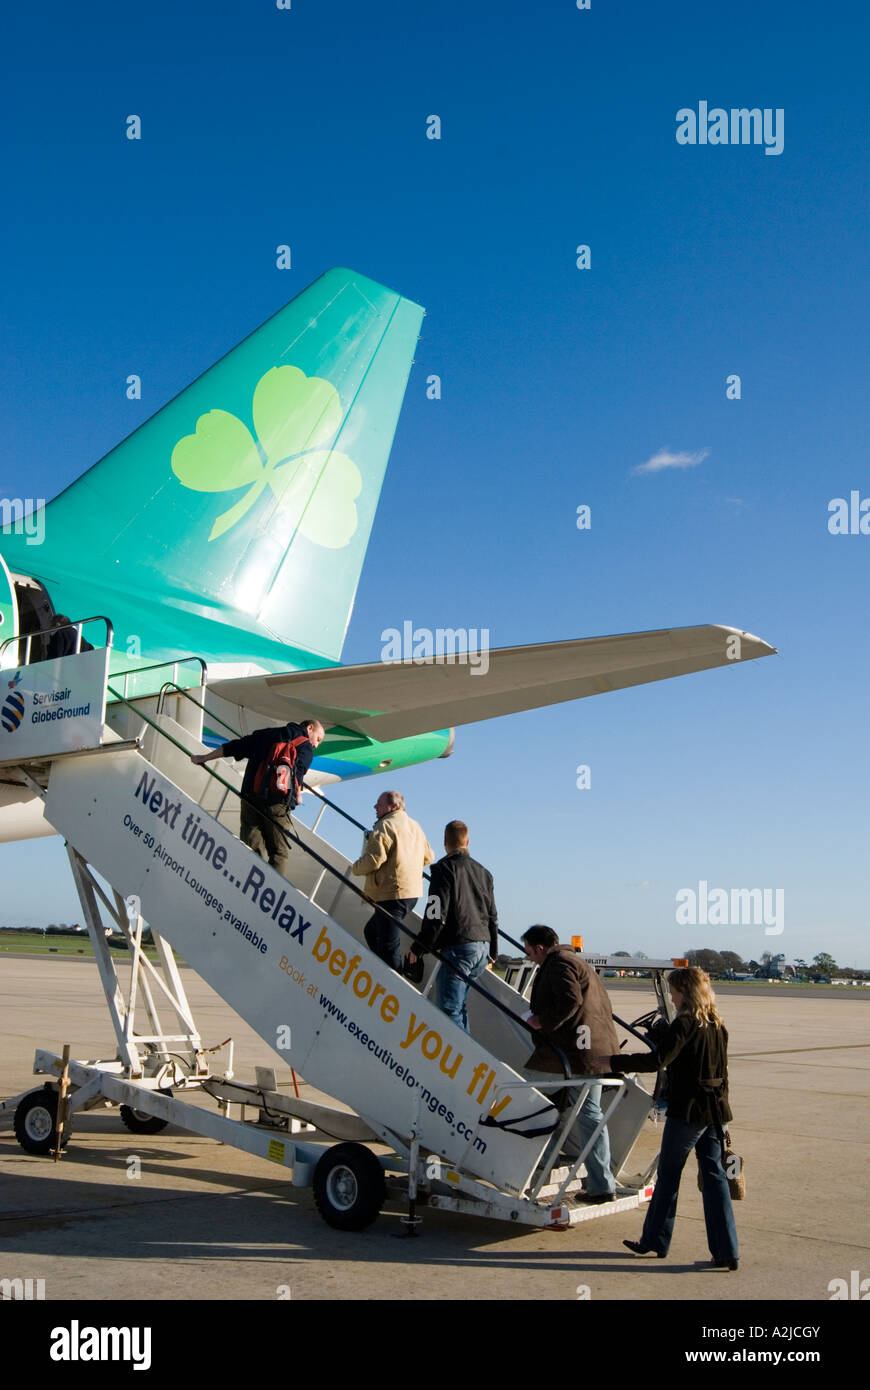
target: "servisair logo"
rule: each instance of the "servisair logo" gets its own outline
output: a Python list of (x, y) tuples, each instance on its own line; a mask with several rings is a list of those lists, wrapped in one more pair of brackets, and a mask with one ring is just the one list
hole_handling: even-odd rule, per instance
[(294, 528), (311, 541), (334, 550), (346, 546), (356, 530), (358, 522), (355, 500), (362, 488), (362, 478), (354, 462), (347, 455), (328, 448), (342, 424), (340, 396), (333, 385), (324, 379), (306, 376), (300, 369), (290, 365), (271, 368), (258, 382), (251, 402), (255, 436), (237, 416), (216, 408), (198, 418), (195, 433), (180, 438), (171, 455), (171, 470), (187, 489), (212, 493), (246, 491), (216, 519), (207, 540), (214, 541), (236, 526), (268, 488)]
[(20, 725), (24, 714), (25, 704), (23, 696), (17, 688), (21, 682), (21, 675), (19, 670), (8, 684), (8, 693), (0, 711), (0, 722), (5, 731), (9, 733), (16, 731)]

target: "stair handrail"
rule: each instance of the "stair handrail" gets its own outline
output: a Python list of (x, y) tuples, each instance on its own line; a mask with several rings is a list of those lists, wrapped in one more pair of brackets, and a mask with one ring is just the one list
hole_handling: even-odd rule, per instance
[[(180, 666), (187, 663), (197, 663), (200, 668), (200, 685), (205, 685), (207, 678), (207, 663), (202, 657), (191, 654), (186, 656), (166, 659), (130, 669), (111, 673), (110, 679), (124, 680), (125, 699), (127, 692), (127, 682), (130, 677), (163, 667), (170, 666), (176, 669)], [(136, 698), (143, 699), (154, 698), (160, 692), (154, 692)]]
[(233, 734), (236, 739), (242, 737), (241, 732), (218, 715), (204, 703), (196, 699), (186, 690), (173, 681), (167, 681), (162, 685), (158, 695), (158, 701), (157, 712), (158, 716), (163, 713), (164, 699), (167, 692), (171, 690), (188, 700), (203, 712)]
[[(242, 737), (241, 733), (215, 713), (203, 702), (195, 699), (190, 693), (173, 682), (166, 682), (161, 689), (158, 701), (158, 716), (162, 711), (164, 693), (171, 688), (178, 694), (187, 699), (237, 737)], [(369, 828), (332, 800), (318, 787), (310, 786), (303, 781), (303, 788), (319, 798), (324, 804), (365, 834), (369, 834)], [(617, 1015), (613, 1013), (614, 1020), (635, 1038), (654, 1050), (649, 1038)], [(498, 934), (522, 953), (525, 953), (525, 946), (500, 927)], [(422, 874), (424, 879), (431, 882), (431, 876), (424, 868)], [(450, 962), (445, 962), (439, 954), (437, 958), (453, 968)], [(398, 924), (402, 930), (411, 935), (409, 931)]]
[[(157, 712), (159, 716), (162, 711), (165, 692), (171, 689), (196, 706), (202, 711), (232, 733), (237, 738), (242, 737), (241, 733), (219, 716), (204, 703), (196, 699), (186, 690), (178, 686), (175, 682), (167, 681), (161, 688), (158, 698), (158, 705)], [(359, 821), (350, 813), (326, 796), (320, 788), (311, 786), (303, 782), (303, 788), (318, 797), (323, 803), (365, 834), (369, 834), (369, 828)], [(612, 1018), (629, 1033), (652, 1050), (656, 1050), (654, 1046), (646, 1035), (642, 1034), (631, 1025), (614, 1013)], [(336, 870), (330, 866), (306, 846), (294, 834), (294, 837), (301, 847), (314, 856), (323, 867), (327, 867), (347, 885), (351, 887), (365, 898), (365, 894)], [(525, 948), (522, 942), (517, 940), (500, 927), (499, 935), (521, 952), (525, 954)], [(452, 963), (444, 959), (434, 948), (430, 953), (438, 959), (442, 964), (446, 964), (454, 973), (458, 973)], [(241, 793), (222, 779), (218, 773), (208, 769), (210, 775), (215, 777), (242, 799)], [(395, 924), (405, 934), (413, 937), (417, 935), (391, 917), (391, 923)], [(486, 997), (490, 999), (501, 1007), (500, 1001), (496, 1000), (472, 981), (471, 985)], [(523, 1023), (529, 1032), (534, 1034), (537, 1030), (530, 1029), (523, 1019), (519, 1015), (511, 1014), (513, 1018)], [(567, 1064), (559, 1049), (550, 1044), (559, 1055), (563, 1067)], [(431, 881), (431, 875), (423, 868), (422, 875), (427, 881)], [(165, 731), (154, 725), (165, 737), (172, 738)], [(180, 749), (184, 746), (176, 744)]]
[[(308, 855), (378, 913), (388, 918), (391, 925), (396, 927), (405, 935), (416, 940), (416, 934), (395, 919), (378, 904), (371, 901), (359, 887), (303, 841), (294, 831), (275, 825), (286, 840), (291, 839)], [(175, 747), (189, 759), (191, 755), (182, 743), (109, 685), (106, 686), (113, 696)], [(481, 995), (493, 1006), (536, 1039), (540, 1041), (540, 1030), (532, 1029), (523, 1017), (515, 1013), (481, 986), (475, 980), (467, 981), (469, 987)], [(258, 810), (251, 800), (213, 769), (205, 767), (205, 772), (242, 801)], [(559, 1058), (566, 1079), (571, 1079), (571, 1071), (566, 1057), (549, 1039), (545, 1039)], [(456, 975), (460, 973), (455, 966), (432, 947), (428, 952)]]
[(59, 628), (54, 621), (47, 627), (27, 633), (14, 634), (0, 643), (0, 662), (7, 648), (13, 643), (25, 642), (25, 659), (23, 665), (31, 664), (30, 659), (31, 643), (33, 638), (50, 635), (62, 630), (67, 626), (74, 628), (77, 634), (75, 651), (69, 655), (81, 655), (82, 628), (89, 623), (102, 622), (106, 624), (106, 649), (112, 649), (114, 631), (112, 622), (107, 616), (98, 614), (66, 624)]

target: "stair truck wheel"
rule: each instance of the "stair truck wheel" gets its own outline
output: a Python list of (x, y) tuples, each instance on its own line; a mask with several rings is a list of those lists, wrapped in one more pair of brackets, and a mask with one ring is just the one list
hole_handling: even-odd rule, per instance
[(167, 1127), (169, 1121), (123, 1104), (120, 1107), (120, 1117), (123, 1123), (129, 1131), (135, 1134), (157, 1134)]
[(340, 1230), (363, 1230), (375, 1221), (386, 1198), (386, 1189), (383, 1171), (376, 1156), (364, 1145), (354, 1142), (345, 1142), (332, 1146), (321, 1157), (315, 1169), (313, 1180), (313, 1194), (318, 1211), (327, 1224)]
[(17, 1106), (14, 1117), (14, 1132), (19, 1143), (26, 1152), (37, 1155), (48, 1155), (54, 1151), (57, 1141), (57, 1117), (58, 1093), (50, 1087), (46, 1086), (26, 1095)]

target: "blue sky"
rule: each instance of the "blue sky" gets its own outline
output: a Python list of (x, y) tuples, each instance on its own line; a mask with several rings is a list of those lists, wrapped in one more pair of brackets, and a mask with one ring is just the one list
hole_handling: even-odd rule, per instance
[[(866, 453), (868, 127), (863, 102), (869, 20), (861, 4), (733, 3), (725, 11), (663, 3), (438, 4), (295, 0), (291, 11), (249, 3), (44, 5), (5, 16), (3, 132), (2, 495), (52, 496), (329, 265), (350, 265), (425, 305), (427, 313), (343, 657), (376, 660), (386, 626), (489, 627), (494, 646), (717, 621), (750, 630), (779, 648), (779, 657), (458, 730), (454, 757), (401, 775), (401, 787), (434, 843), (447, 818), (467, 819), (477, 855), (493, 870), (504, 924), (515, 934), (535, 920), (584, 937), (589, 948), (670, 955), (696, 945), (808, 957), (828, 949), (842, 962), (869, 967), (867, 888), (867, 537), (828, 534), (828, 500), (870, 490)], [(6, 922), (75, 920), (78, 909), (59, 840), (1, 848)], [(786, 928), (676, 926), (675, 894), (699, 883), (784, 890)], [(784, 110), (784, 148), (677, 145), (676, 112), (702, 102)], [(707, 455), (698, 466), (631, 473), (663, 448)], [(366, 820), (381, 779), (344, 788), (341, 802)], [(142, 402), (124, 397), (129, 372), (143, 376)], [(142, 116), (142, 142), (124, 138), (127, 114)], [(293, 270), (275, 269), (275, 246), (292, 246)], [(741, 374), (742, 399), (725, 400), (727, 374)], [(442, 376), (443, 399), (426, 400), (426, 376)], [(592, 506), (591, 531), (575, 528), (578, 504)], [(426, 140), (426, 116), (441, 116), (442, 140)], [(591, 269), (576, 269), (577, 244), (591, 246)], [(591, 789), (575, 788), (579, 763), (591, 766)]]

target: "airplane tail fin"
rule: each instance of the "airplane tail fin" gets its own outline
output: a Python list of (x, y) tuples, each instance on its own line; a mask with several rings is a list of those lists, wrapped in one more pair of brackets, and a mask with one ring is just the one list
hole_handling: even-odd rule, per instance
[[(339, 660), (424, 310), (414, 303), (351, 270), (330, 269), (190, 385), (48, 505), (39, 570), (72, 576), (83, 591), (88, 579), (167, 610), (242, 627), (267, 640), (277, 640), (329, 660)], [(12, 557), (34, 564), (34, 552)]]

